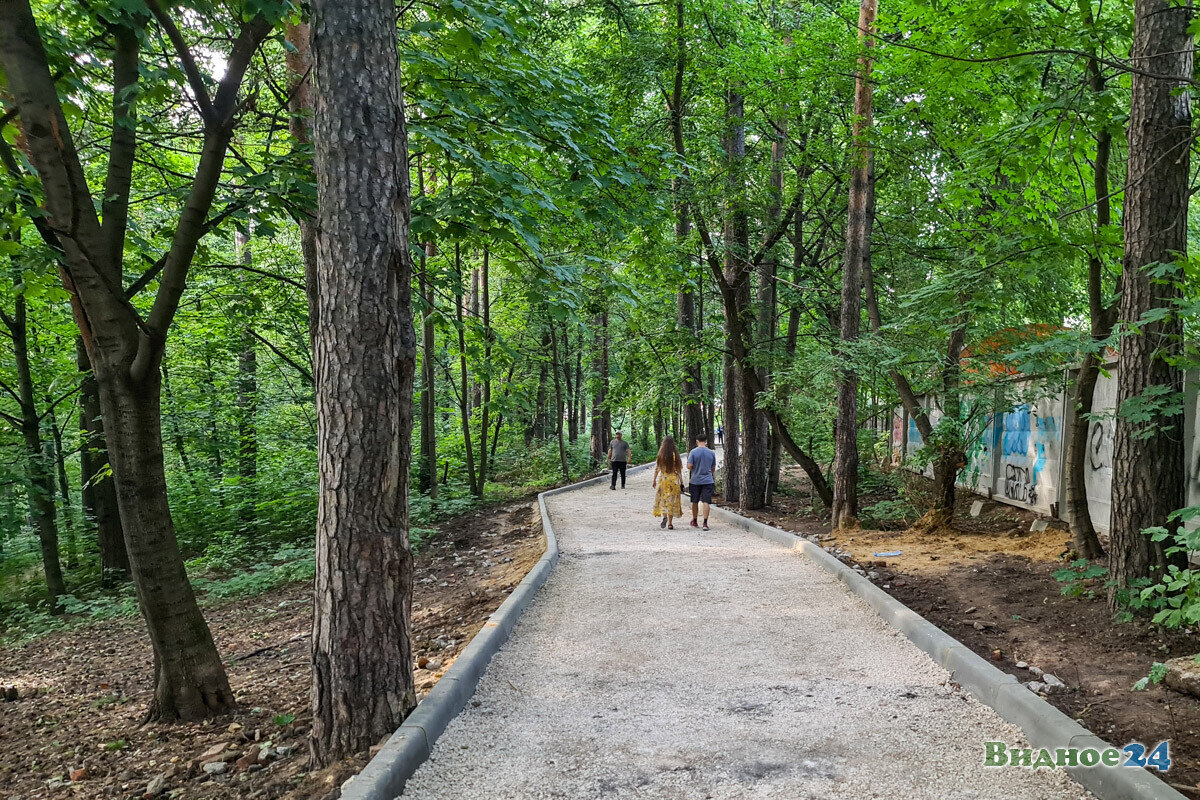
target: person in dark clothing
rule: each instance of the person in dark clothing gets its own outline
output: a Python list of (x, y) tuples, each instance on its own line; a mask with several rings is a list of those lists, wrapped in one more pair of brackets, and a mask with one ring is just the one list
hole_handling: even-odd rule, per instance
[(723, 444), (723, 424), (722, 426), (718, 426), (717, 431), (718, 444)]
[(626, 469), (629, 461), (631, 450), (629, 443), (624, 440), (621, 432), (617, 431), (614, 438), (610, 443), (608, 457), (610, 462), (612, 479), (610, 488), (615, 491), (618, 473), (621, 480), (621, 488), (625, 489), (626, 475)]

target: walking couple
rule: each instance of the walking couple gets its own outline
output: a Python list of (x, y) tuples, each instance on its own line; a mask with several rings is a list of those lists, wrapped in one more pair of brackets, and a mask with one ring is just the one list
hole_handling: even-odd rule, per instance
[[(681, 495), (683, 463), (673, 438), (667, 435), (663, 441), (657, 457), (652, 484), (657, 490), (653, 514), (662, 517), (660, 528), (674, 529), (673, 519), (682, 516)], [(700, 527), (697, 516), (702, 512), (703, 530), (709, 530), (708, 521), (715, 483), (714, 474), (716, 463), (716, 455), (707, 445), (707, 436), (702, 434), (697, 437), (697, 446), (688, 454), (686, 462), (690, 477), (688, 490), (690, 495), (692, 515), (691, 527)]]

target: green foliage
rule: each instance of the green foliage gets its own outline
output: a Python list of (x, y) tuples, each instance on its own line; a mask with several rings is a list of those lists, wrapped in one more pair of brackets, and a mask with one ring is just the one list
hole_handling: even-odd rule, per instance
[(1063, 596), (1093, 598), (1097, 579), (1107, 577), (1107, 568), (1102, 565), (1090, 563), (1087, 559), (1082, 558), (1071, 561), (1069, 566), (1055, 571), (1052, 576), (1064, 585), (1061, 589)]
[(1168, 671), (1166, 665), (1160, 662), (1154, 662), (1148, 675), (1138, 680), (1131, 688), (1135, 691), (1143, 691), (1147, 689), (1150, 684), (1160, 684), (1165, 677)]

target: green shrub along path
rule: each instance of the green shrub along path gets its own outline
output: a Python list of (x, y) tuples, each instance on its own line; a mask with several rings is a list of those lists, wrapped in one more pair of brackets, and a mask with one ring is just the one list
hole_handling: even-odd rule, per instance
[(561, 552), (559, 565), (491, 664), (471, 702), (437, 742), (430, 759), (411, 777), (403, 796), (414, 800), (639, 797), (643, 798), (884, 798), (1065, 800), (1090, 796), (1062, 771), (984, 768), (984, 741), (994, 740), (1027, 747), (1019, 731), (951, 683), (950, 676), (817, 565), (715, 519), (708, 533), (682, 525), (663, 531), (650, 513), (653, 498), (649, 472), (630, 476), (627, 490), (614, 492), (605, 484), (547, 498)]

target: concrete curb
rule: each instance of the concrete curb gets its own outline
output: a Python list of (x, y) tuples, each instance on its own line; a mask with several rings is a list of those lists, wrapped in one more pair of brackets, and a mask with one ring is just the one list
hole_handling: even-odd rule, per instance
[[(1055, 749), (1070, 747), (1104, 750), (1112, 747), (1049, 703), (1020, 684), (1015, 677), (1000, 670), (817, 545), (807, 539), (714, 505), (713, 515), (760, 537), (800, 552), (837, 578), (889, 623), (949, 672), (954, 680), (1007, 721), (1021, 728), (1034, 748), (1045, 748), (1053, 754)], [(1189, 800), (1146, 770), (1137, 768), (1096, 766), (1065, 768), (1072, 777), (1101, 800)]]
[[(393, 800), (400, 795), (408, 778), (428, 759), (436, 741), (451, 721), (469, 701), (493, 656), (507, 640), (519, 618), (545, 583), (558, 561), (559, 549), (544, 498), (610, 481), (610, 475), (604, 475), (540, 493), (538, 501), (546, 542), (546, 552), (488, 620), (433, 688), (362, 771), (347, 784), (341, 795), (342, 800)], [(644, 470), (653, 464), (645, 464), (627, 469), (627, 475)]]

